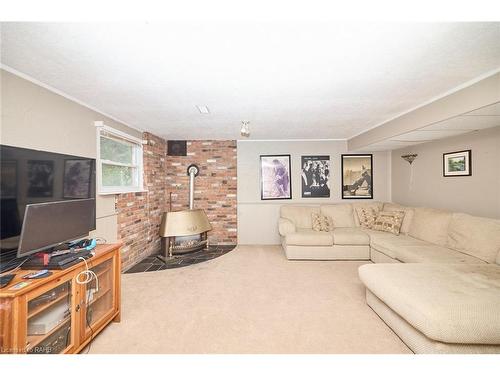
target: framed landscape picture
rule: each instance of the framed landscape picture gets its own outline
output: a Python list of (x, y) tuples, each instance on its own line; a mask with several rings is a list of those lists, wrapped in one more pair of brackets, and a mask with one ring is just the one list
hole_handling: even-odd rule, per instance
[(465, 151), (460, 151), (448, 153), (443, 153), (443, 177), (467, 176), (471, 176), (472, 174), (471, 154), (471, 150), (463, 150)]
[(301, 170), (302, 198), (330, 198), (330, 156), (302, 156), (301, 159), (302, 166)]
[(261, 200), (292, 199), (291, 182), (291, 173), (290, 175), (291, 168), (290, 155), (260, 155), (260, 169), (261, 191)]
[(342, 199), (373, 199), (373, 159), (372, 154), (343, 154), (341, 159), (342, 165)]

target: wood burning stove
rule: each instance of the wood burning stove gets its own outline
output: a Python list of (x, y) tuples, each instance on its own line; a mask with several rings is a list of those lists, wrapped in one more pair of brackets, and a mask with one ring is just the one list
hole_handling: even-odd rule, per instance
[(202, 249), (208, 247), (207, 233), (212, 227), (203, 209), (194, 209), (194, 179), (198, 175), (199, 169), (196, 165), (192, 164), (187, 168), (187, 172), (190, 178), (189, 193), (189, 210), (164, 212), (160, 226), (160, 232), (162, 247), (162, 255), (158, 257), (164, 260), (176, 254), (181, 254)]

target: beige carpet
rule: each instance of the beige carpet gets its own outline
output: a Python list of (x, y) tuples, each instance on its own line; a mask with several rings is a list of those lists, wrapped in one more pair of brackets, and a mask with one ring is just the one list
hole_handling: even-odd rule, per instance
[(122, 322), (111, 324), (93, 341), (90, 353), (411, 353), (408, 349), (365, 303), (364, 288), (357, 276), (357, 268), (366, 262), (328, 261), (287, 261), (280, 246), (238, 246), (235, 250), (214, 260), (182, 268), (147, 273), (125, 274), (122, 279)]

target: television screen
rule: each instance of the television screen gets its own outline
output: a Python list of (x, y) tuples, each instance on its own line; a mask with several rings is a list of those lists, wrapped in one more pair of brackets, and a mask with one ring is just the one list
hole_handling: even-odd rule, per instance
[(95, 201), (96, 191), (95, 168), (95, 159), (9, 146), (0, 145), (0, 159), (1, 163), (0, 186), (1, 211), (0, 224), (1, 229), (0, 238), (2, 251), (13, 250), (17, 247), (24, 217), (26, 205), (31, 204), (93, 198), (93, 211), (89, 225), (89, 231), (95, 229)]
[(89, 231), (89, 223), (92, 219), (92, 215), (94, 211), (95, 203), (95, 199), (76, 199), (72, 200), (32, 204), (27, 205), (21, 233), (17, 255), (20, 258), (42, 250), (46, 250), (65, 242), (87, 236)]

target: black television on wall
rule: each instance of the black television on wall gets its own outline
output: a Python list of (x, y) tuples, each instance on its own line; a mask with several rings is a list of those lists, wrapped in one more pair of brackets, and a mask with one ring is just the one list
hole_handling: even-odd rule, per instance
[(4, 145), (0, 145), (0, 160), (1, 164), (0, 183), (0, 224), (1, 230), (0, 235), (1, 251), (15, 249), (21, 233), (26, 206), (30, 204), (82, 199), (93, 199), (93, 211), (89, 225), (89, 231), (94, 230), (96, 226), (95, 200), (96, 194), (96, 184), (95, 159)]

